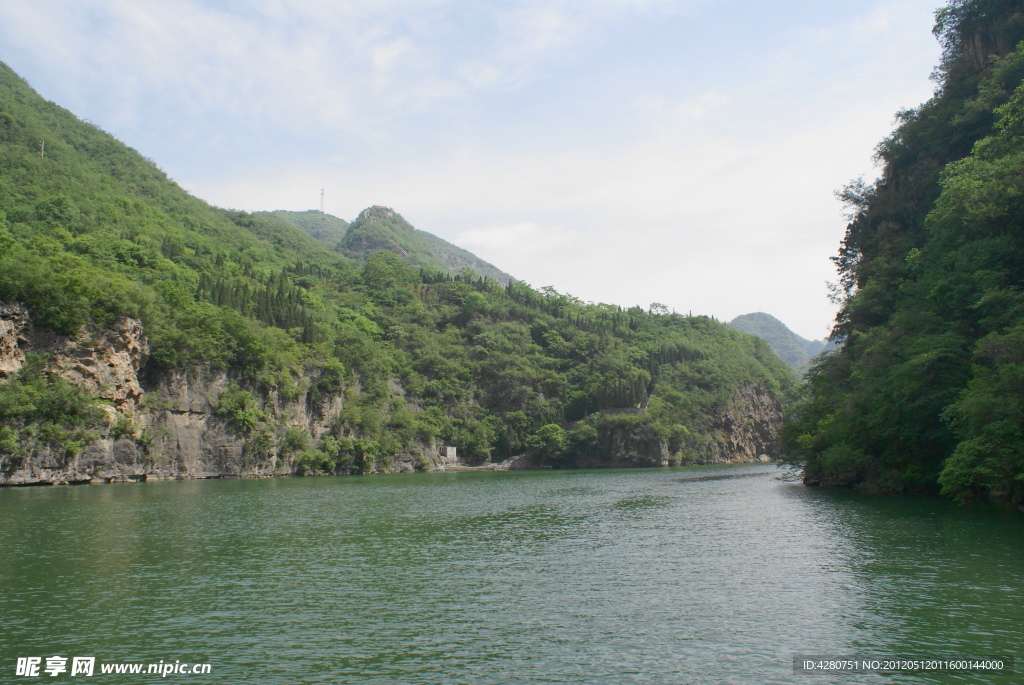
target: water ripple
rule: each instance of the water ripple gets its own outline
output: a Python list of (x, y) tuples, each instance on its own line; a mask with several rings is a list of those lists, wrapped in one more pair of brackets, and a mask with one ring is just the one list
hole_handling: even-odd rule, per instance
[[(0, 661), (9, 665), (16, 657), (68, 652), (113, 661), (176, 659), (213, 663), (214, 682), (309, 683), (790, 683), (793, 654), (942, 656), (1011, 655), (1024, 665), (1024, 526), (1018, 519), (968, 511), (934, 500), (880, 500), (814, 490), (778, 478), (775, 466), (619, 471), (432, 474), (380, 477), (165, 483), (0, 491), (0, 584)], [(924, 675), (879, 676), (871, 682), (926, 683)], [(972, 682), (952, 675), (945, 682)]]

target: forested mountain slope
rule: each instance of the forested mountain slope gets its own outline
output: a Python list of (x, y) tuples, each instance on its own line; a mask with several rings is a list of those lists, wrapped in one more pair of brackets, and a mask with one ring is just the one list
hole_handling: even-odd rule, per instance
[(823, 352), (832, 348), (832, 344), (821, 340), (806, 340), (789, 329), (783, 322), (768, 314), (760, 312), (738, 316), (727, 324), (736, 330), (756, 336), (766, 341), (781, 359), (797, 372), (802, 373), (814, 357)]
[(362, 262), (379, 251), (386, 250), (396, 254), (409, 264), (457, 273), (467, 268), (479, 276), (493, 279), (506, 285), (515, 279), (511, 276), (472, 254), (428, 232), (417, 230), (399, 214), (387, 207), (373, 206), (361, 212), (337, 247), (338, 251), (350, 258)]
[(844, 303), (832, 336), (844, 346), (816, 364), (795, 421), (786, 428), (787, 442), (805, 462), (807, 481), (893, 492), (936, 489), (959, 499), (989, 496), (1024, 504), (1024, 95), (1024, 2), (1003, 0), (957, 0), (938, 12), (935, 33), (945, 49), (935, 96), (917, 109), (900, 112), (898, 129), (877, 148), (885, 172), (873, 186), (855, 182), (843, 192), (854, 213), (838, 257)]
[[(522, 455), (525, 463), (554, 466), (659, 464), (683, 461), (725, 461), (774, 454), (780, 401), (795, 379), (766, 344), (706, 317), (685, 317), (583, 302), (553, 291), (412, 265), (385, 250), (354, 263), (278, 217), (218, 209), (190, 196), (141, 155), (38, 95), (4, 65), (0, 68), (0, 379), (0, 483), (323, 472), (366, 472), (433, 467), (458, 450), (459, 458), (478, 464)], [(372, 232), (410, 231), (392, 211), (371, 207), (345, 232), (354, 252)]]
[(351, 224), (339, 218), (312, 210), (304, 212), (277, 211), (273, 212), (257, 212), (256, 216), (271, 215), (295, 226), (329, 248), (360, 263), (381, 250), (391, 251), (410, 264), (458, 274), (467, 268), (478, 276), (493, 279), (505, 285), (516, 279), (473, 254), (430, 233), (416, 229), (395, 211), (387, 207), (373, 206), (361, 212), (358, 218)]
[(347, 233), (350, 223), (332, 215), (313, 210), (302, 211), (304, 212), (281, 210), (270, 212), (255, 212), (254, 216), (270, 215), (298, 228), (316, 240), (329, 249), (335, 249)]
[(373, 206), (361, 212), (358, 218), (350, 224), (336, 217), (314, 211), (299, 212), (279, 211), (255, 215), (271, 215), (295, 226), (329, 248), (361, 264), (375, 253), (385, 250), (393, 253), (409, 264), (456, 274), (467, 268), (476, 275), (493, 279), (505, 285), (516, 279), (471, 253), (427, 232), (417, 230), (395, 211), (387, 207)]

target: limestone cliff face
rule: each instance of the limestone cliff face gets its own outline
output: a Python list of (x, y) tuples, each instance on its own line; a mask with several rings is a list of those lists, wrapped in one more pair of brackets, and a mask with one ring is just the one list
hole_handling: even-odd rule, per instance
[(727, 405), (715, 419), (711, 433), (686, 445), (679, 453), (672, 454), (667, 443), (650, 428), (628, 420), (629, 416), (642, 413), (642, 409), (608, 412), (613, 416), (622, 416), (622, 421), (610, 420), (603, 425), (598, 436), (599, 448), (596, 453), (576, 459), (574, 465), (581, 468), (687, 465), (730, 463), (769, 462), (782, 457), (777, 435), (783, 419), (781, 402), (762, 385), (747, 383), (734, 390)]
[(602, 426), (598, 433), (598, 448), (596, 452), (576, 459), (575, 466), (581, 468), (665, 467), (671, 464), (671, 457), (668, 445), (650, 428), (636, 425), (628, 421), (618, 422), (614, 420)]
[(0, 378), (6, 377), (18, 370), (24, 362), (24, 354), (20, 346), (27, 342), (22, 333), (28, 323), (28, 316), (24, 308), (16, 304), (0, 304)]
[[(12, 375), (25, 363), (27, 353), (43, 356), (48, 370), (81, 387), (103, 402), (109, 428), (74, 456), (41, 448), (26, 457), (0, 453), (0, 485), (54, 484), (145, 480), (294, 475), (304, 470), (282, 446), (281, 435), (294, 426), (310, 437), (312, 445), (329, 432), (343, 409), (342, 394), (315, 394), (306, 389), (285, 398), (280, 391), (256, 388), (235, 373), (209, 368), (171, 369), (140, 378), (149, 350), (141, 323), (125, 317), (101, 333), (84, 329), (76, 336), (64, 336), (33, 326), (25, 309), (17, 305), (0, 305), (0, 379)], [(624, 414), (602, 424), (596, 452), (577, 458), (575, 466), (582, 468), (767, 461), (779, 457), (777, 434), (782, 418), (781, 403), (763, 386), (748, 384), (737, 389), (716, 420), (711, 435), (677, 454), (650, 428)], [(462, 467), (454, 448), (434, 444), (413, 446), (405, 454), (370, 468), (370, 472), (387, 471), (443, 470)], [(228, 390), (249, 392), (258, 404), (271, 438), (262, 442), (236, 424), (228, 413), (217, 411), (223, 394)], [(525, 456), (500, 465), (504, 468), (531, 468), (531, 460)]]
[(138, 379), (138, 374), (150, 351), (138, 320), (126, 318), (116, 321), (109, 330), (98, 333), (84, 328), (76, 337), (60, 336), (48, 330), (31, 325), (25, 308), (16, 305), (0, 305), (0, 377), (6, 377), (17, 371), (24, 364), (26, 351), (45, 357), (50, 371), (83, 388), (92, 396), (106, 401), (121, 414), (132, 414), (143, 392)]
[[(26, 352), (43, 356), (49, 371), (87, 390), (92, 396), (105, 401), (102, 407), (108, 414), (109, 429), (104, 436), (87, 444), (78, 455), (71, 457), (44, 449), (22, 459), (0, 454), (0, 485), (21, 485), (231, 477), (265, 477), (294, 474), (299, 470), (292, 455), (285, 455), (273, 444), (255, 448), (250, 436), (217, 411), (219, 398), (230, 387), (246, 389), (258, 396), (268, 423), (280, 431), (298, 425), (315, 441), (328, 432), (343, 408), (341, 394), (313, 397), (307, 390), (287, 399), (275, 390), (261, 392), (236, 375), (209, 368), (171, 369), (143, 382), (139, 376), (149, 351), (140, 321), (125, 318), (100, 334), (83, 329), (78, 336), (58, 336), (49, 331), (32, 326), (25, 309), (17, 305), (0, 305), (0, 378), (10, 376), (24, 365)], [(423, 445), (379, 468), (387, 471), (442, 470), (458, 465), (454, 450)]]
[(766, 462), (781, 458), (782, 454), (777, 433), (783, 421), (782, 402), (761, 385), (747, 383), (735, 390), (726, 409), (717, 417), (712, 435), (713, 439), (695, 459), (690, 459), (687, 463), (707, 464), (741, 462)]

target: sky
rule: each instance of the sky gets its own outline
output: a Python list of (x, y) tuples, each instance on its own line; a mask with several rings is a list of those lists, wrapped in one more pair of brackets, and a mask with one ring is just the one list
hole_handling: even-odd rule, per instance
[(319, 209), (324, 188), (324, 210), (349, 221), (371, 204), (391, 206), (415, 226), (459, 245), (535, 287), (549, 286), (587, 301), (646, 307), (657, 301), (679, 312), (711, 315), (725, 321), (748, 312), (767, 311), (809, 340), (826, 337), (834, 315), (826, 284), (837, 279), (831, 261), (846, 229), (842, 206), (833, 193), (854, 178), (877, 178), (873, 149), (893, 129), (895, 112), (927, 101), (940, 50), (931, 32), (937, 0), (248, 0), (37, 0), (0, 3), (0, 57), (41, 94), (136, 148), (188, 191), (217, 206), (251, 211)]

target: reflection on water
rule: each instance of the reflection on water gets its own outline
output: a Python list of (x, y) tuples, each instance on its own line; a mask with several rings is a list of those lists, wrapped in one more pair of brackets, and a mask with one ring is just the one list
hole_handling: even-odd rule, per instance
[(670, 502), (670, 498), (664, 496), (644, 495), (628, 497), (619, 500), (614, 503), (613, 507), (618, 509), (629, 510), (640, 510), (665, 506)]
[(708, 474), (704, 473), (690, 474), (677, 479), (679, 483), (712, 481), (745, 478), (763, 478), (765, 473), (756, 472), (752, 473), (748, 472), (732, 473), (727, 472), (723, 473)]
[[(190, 660), (213, 663), (212, 682), (595, 683), (792, 683), (791, 658), (796, 654), (960, 657), (1007, 655), (1024, 663), (1024, 522), (1017, 516), (959, 508), (943, 501), (873, 499), (811, 489), (780, 479), (777, 467), (759, 466), (618, 471), (433, 474), (259, 481), (202, 481), (0, 491), (0, 616), (0, 669), (13, 668), (16, 656), (93, 655), (104, 661)], [(873, 676), (878, 683), (1018, 682), (1020, 678), (901, 675)], [(833, 677), (800, 675), (800, 682), (832, 682)]]

